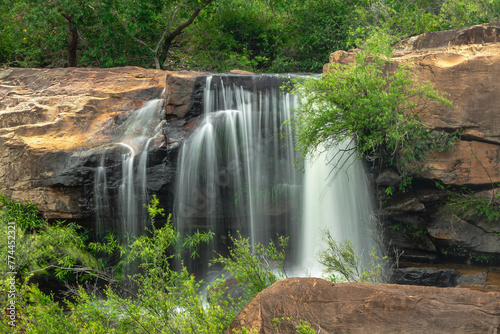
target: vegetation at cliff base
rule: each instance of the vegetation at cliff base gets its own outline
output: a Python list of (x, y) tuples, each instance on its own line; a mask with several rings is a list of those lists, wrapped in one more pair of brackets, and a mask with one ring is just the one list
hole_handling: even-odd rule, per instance
[(183, 237), (175, 230), (170, 222), (170, 215), (166, 219), (155, 195), (147, 207), (151, 223), (146, 234), (133, 238), (127, 243), (120, 243), (112, 234), (102, 242), (89, 242), (80, 227), (74, 224), (60, 222), (52, 225), (39, 216), (35, 206), (28, 202), (17, 202), (0, 195), (0, 251), (3, 260), (0, 265), (0, 305), (10, 305), (9, 300), (15, 300), (15, 311), (14, 328), (9, 322), (8, 313), (4, 313), (0, 319), (1, 332), (24, 333), (195, 333), (224, 333), (239, 311), (259, 292), (284, 276), (283, 267), (287, 238), (280, 238), (278, 243), (271, 242), (268, 246), (256, 245), (252, 248), (248, 239), (240, 236), (231, 238), (234, 244), (230, 249), (229, 256), (219, 256), (214, 262), (222, 263), (227, 271), (237, 278), (239, 287), (246, 293), (235, 299), (227, 291), (228, 287), (223, 279), (218, 279), (208, 287), (208, 298), (205, 302), (201, 294), (202, 281), (195, 278), (180, 261), (182, 252), (196, 256), (197, 246), (210, 241), (213, 233), (205, 232)]

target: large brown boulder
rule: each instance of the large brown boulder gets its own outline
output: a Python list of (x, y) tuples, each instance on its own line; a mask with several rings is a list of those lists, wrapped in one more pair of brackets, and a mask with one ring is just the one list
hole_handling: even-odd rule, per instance
[(500, 329), (500, 292), (482, 292), (459, 288), (444, 288), (365, 283), (344, 283), (336, 284), (317, 278), (290, 278), (279, 281), (256, 296), (240, 313), (227, 330), (228, 334), (243, 328), (261, 334), (270, 333), (296, 333), (295, 325), (307, 321), (317, 333), (357, 333), (383, 334), (394, 333), (497, 333)]

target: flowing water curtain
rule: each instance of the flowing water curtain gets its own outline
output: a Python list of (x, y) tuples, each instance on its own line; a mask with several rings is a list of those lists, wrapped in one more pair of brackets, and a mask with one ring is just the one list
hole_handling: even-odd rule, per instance
[(355, 253), (361, 260), (361, 266), (367, 266), (369, 259), (369, 253), (374, 245), (372, 233), (376, 233), (372, 222), (374, 211), (373, 191), (362, 161), (353, 149), (355, 144), (353, 140), (347, 140), (339, 145), (328, 149), (319, 147), (316, 153), (307, 157), (305, 163), (304, 193), (300, 256), (298, 272), (303, 271), (314, 276), (321, 276), (323, 268), (318, 261), (317, 253), (325, 248), (326, 244), (321, 242), (324, 236), (324, 229), (329, 230), (333, 238), (339, 243), (348, 239), (355, 247)]
[(226, 235), (229, 230), (238, 230), (251, 238), (252, 242), (266, 242), (279, 230), (286, 233), (293, 217), (297, 217), (298, 199), (296, 205), (290, 205), (291, 199), (286, 202), (277, 196), (291, 193), (290, 189), (296, 189), (300, 183), (300, 174), (294, 170), (295, 151), (293, 147), (293, 137), (287, 127), (282, 128), (282, 123), (289, 118), (294, 99), (280, 90), (282, 79), (277, 76), (247, 76), (243, 77), (229, 76), (208, 77), (205, 88), (203, 121), (200, 126), (185, 143), (181, 151), (178, 168), (175, 217), (179, 230), (187, 232), (195, 228), (204, 227)]
[[(114, 136), (113, 142), (103, 149), (101, 159), (95, 175), (94, 190), (96, 206), (96, 228), (97, 234), (102, 234), (104, 230), (114, 226), (122, 233), (132, 235), (140, 235), (147, 223), (147, 213), (144, 206), (148, 202), (147, 183), (147, 167), (148, 153), (152, 145), (154, 138), (160, 134), (164, 120), (163, 99), (153, 99), (145, 103), (143, 107), (130, 112), (122, 123), (117, 125), (114, 131), (118, 134)], [(117, 184), (109, 184), (109, 175), (117, 172), (121, 175)], [(106, 157), (120, 154), (120, 171), (116, 170), (116, 160)], [(116, 227), (113, 223), (117, 216), (119, 221)], [(114, 195), (118, 196), (117, 200), (111, 199)]]
[(213, 254), (213, 250), (224, 251), (223, 241), (228, 232), (238, 230), (250, 238), (252, 243), (266, 243), (278, 233), (290, 237), (289, 256), (291, 274), (302, 276), (308, 273), (321, 275), (321, 268), (316, 260), (316, 254), (322, 245), (322, 229), (328, 228), (337, 240), (350, 239), (356, 246), (356, 253), (366, 259), (372, 243), (368, 231), (373, 210), (370, 186), (361, 161), (354, 156), (348, 156), (338, 153), (348, 148), (348, 143), (307, 160), (304, 175), (294, 165), (298, 158), (290, 125), (284, 122), (289, 119), (296, 103), (295, 97), (281, 91), (282, 81), (278, 76), (240, 76), (220, 76), (207, 78), (204, 97), (204, 114), (200, 125), (184, 143), (178, 160), (176, 198), (174, 214), (178, 229), (182, 234), (205, 228), (216, 232), (216, 239), (205, 251)]

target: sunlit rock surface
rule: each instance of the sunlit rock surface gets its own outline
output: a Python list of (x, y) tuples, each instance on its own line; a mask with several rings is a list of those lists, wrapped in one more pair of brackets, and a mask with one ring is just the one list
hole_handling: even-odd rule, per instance
[(107, 69), (70, 68), (66, 69), (4, 69), (0, 71), (0, 191), (17, 200), (28, 198), (37, 204), (46, 218), (82, 218), (92, 206), (92, 183), (96, 162), (96, 154), (101, 146), (110, 142), (116, 128), (130, 112), (140, 107), (150, 99), (160, 97), (165, 87), (165, 72), (134, 67)]

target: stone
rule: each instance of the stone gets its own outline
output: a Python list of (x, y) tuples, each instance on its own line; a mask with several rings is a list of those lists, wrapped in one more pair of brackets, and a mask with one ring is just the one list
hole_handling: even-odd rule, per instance
[(458, 285), (471, 284), (478, 284), (487, 282), (488, 274), (485, 270), (481, 272), (469, 273), (461, 274), (457, 279), (457, 283)]
[[(289, 278), (277, 282), (257, 295), (240, 313), (225, 332), (229, 334), (244, 328), (259, 334), (276, 333), (296, 333), (295, 326), (306, 320), (316, 332), (325, 333), (432, 333), (496, 333), (500, 328), (500, 292), (483, 292), (460, 288), (443, 288), (389, 284), (359, 283), (354, 282), (334, 284), (320, 278)], [(277, 325), (275, 319), (281, 320), (281, 324)]]
[(391, 169), (385, 169), (378, 175), (375, 181), (376, 184), (380, 186), (393, 187), (397, 186), (402, 180), (401, 176), (398, 173)]
[(255, 73), (243, 70), (235, 69), (234, 69), (229, 72), (231, 73), (241, 75), (255, 75)]
[(391, 279), (391, 283), (397, 284), (442, 287), (454, 287), (458, 284), (457, 282), (459, 274), (456, 270), (450, 269), (440, 269), (418, 268), (398, 268), (393, 271)]
[[(0, 192), (16, 200), (28, 198), (37, 205), (45, 218), (52, 219), (81, 219), (92, 215), (93, 196), (92, 185), (101, 147), (110, 144), (118, 126), (125, 119), (127, 114), (140, 107), (149, 100), (163, 97), (166, 72), (135, 67), (105, 69), (79, 68), (37, 69), (12, 68), (0, 70)], [(152, 186), (158, 188), (161, 182), (155, 177)], [(162, 143), (154, 143), (159, 147)]]
[[(170, 120), (175, 119), (182, 119), (191, 116), (189, 113), (196, 109), (199, 114), (201, 114), (201, 101), (199, 101), (203, 92), (199, 87), (204, 84), (207, 73), (188, 71), (181, 71), (179, 72), (168, 72), (166, 78), (166, 113)], [(198, 108), (194, 108), (193, 104), (197, 104)]]
[(421, 212), (425, 211), (425, 205), (416, 198), (407, 198), (399, 201), (395, 203), (392, 203), (380, 210), (380, 215), (395, 215), (403, 213), (414, 212)]
[(487, 233), (482, 229), (463, 220), (451, 213), (445, 207), (439, 211), (438, 218), (427, 227), (427, 230), (432, 237), (436, 239), (440, 239), (455, 243), (470, 250), (487, 253), (500, 253), (500, 236)]
[(498, 184), (500, 181), (500, 146), (492, 144), (473, 141), (459, 141), (452, 150), (434, 153), (426, 159), (424, 170), (419, 176), (429, 179), (437, 179), (445, 184), (458, 185), (485, 185)]

